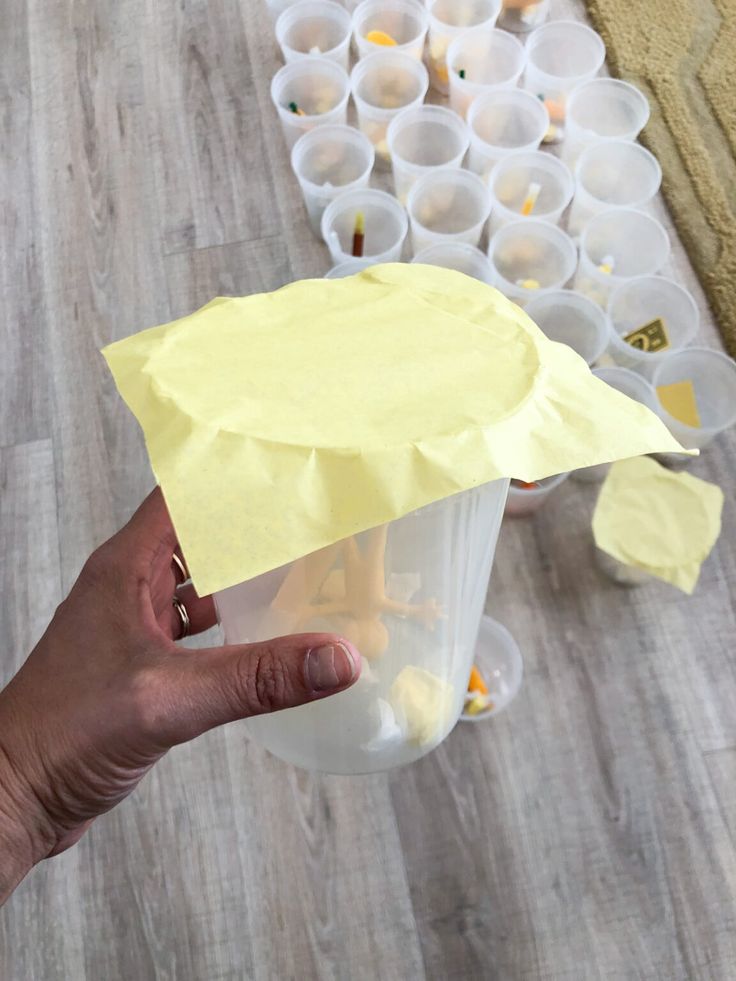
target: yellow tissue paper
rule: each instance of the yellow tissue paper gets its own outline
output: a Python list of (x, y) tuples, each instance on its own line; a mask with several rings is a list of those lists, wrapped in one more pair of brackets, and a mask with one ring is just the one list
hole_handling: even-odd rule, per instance
[(723, 493), (719, 487), (683, 472), (671, 472), (649, 458), (642, 457), (613, 463), (599, 496), (593, 518), (593, 532), (596, 546), (622, 563), (645, 571), (691, 594), (696, 586), (702, 563), (710, 553), (720, 533)]
[(584, 361), (567, 346), (551, 342), (521, 310), (489, 286), (455, 271), (417, 263), (375, 266), (347, 279), (299, 281), (272, 293), (233, 299), (218, 298), (194, 314), (112, 344), (103, 351), (121, 394), (142, 426), (153, 470), (163, 490), (193, 580), (200, 595), (220, 590), (454, 493), (504, 476), (533, 481), (556, 473), (649, 452), (683, 452), (656, 415), (592, 376)]

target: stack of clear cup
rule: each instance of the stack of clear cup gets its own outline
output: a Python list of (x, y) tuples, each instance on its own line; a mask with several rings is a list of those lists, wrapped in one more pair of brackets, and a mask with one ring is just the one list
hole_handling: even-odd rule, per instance
[(551, 154), (540, 151), (527, 151), (505, 155), (495, 166), (489, 176), (488, 181), (492, 202), (490, 234), (512, 221), (531, 217), (557, 224), (574, 193), (574, 179), (567, 166)]
[(423, 64), (404, 52), (388, 49), (368, 55), (357, 62), (351, 74), (352, 92), (357, 111), (358, 125), (371, 141), (375, 149), (377, 166), (387, 167), (391, 161), (386, 137), (388, 125), (403, 109), (418, 107), (422, 104), (428, 88), (428, 72)]
[(608, 139), (632, 141), (636, 139), (648, 120), (650, 111), (647, 99), (635, 86), (617, 79), (607, 78), (595, 78), (581, 85), (572, 92), (567, 102), (566, 123), (566, 135), (562, 148), (562, 157), (569, 166), (573, 167), (582, 151), (590, 145)]
[(470, 170), (486, 178), (496, 163), (511, 153), (538, 149), (549, 126), (549, 115), (542, 102), (529, 93), (519, 89), (501, 89), (478, 96), (471, 105), (467, 117), (470, 142), (467, 165)]
[(527, 33), (543, 24), (549, 15), (550, 0), (503, 0), (502, 9), (498, 19), (498, 27), (513, 33)]
[(632, 209), (618, 208), (608, 210), (595, 215), (584, 228), (580, 240), (580, 255), (574, 285), (577, 290), (605, 308), (614, 288), (627, 279), (637, 276), (654, 274), (660, 271), (669, 257), (670, 247), (668, 235), (660, 223), (648, 215)]
[(479, 176), (460, 168), (439, 168), (428, 173), (415, 182), (408, 195), (407, 210), (409, 216), (414, 254), (431, 245), (443, 242), (461, 242), (476, 246), (480, 240), (491, 206), (488, 187)]
[(550, 340), (568, 345), (592, 367), (608, 348), (610, 329), (607, 315), (599, 306), (585, 296), (570, 290), (552, 290), (543, 292), (531, 299), (525, 308), (528, 315)]
[(301, 188), (312, 229), (317, 236), (321, 235), (321, 218), (328, 204), (340, 194), (348, 190), (367, 186), (374, 161), (373, 147), (369, 139), (360, 131), (345, 125), (320, 126), (301, 136), (294, 146), (291, 155), (291, 164)]
[(447, 95), (449, 91), (449, 77), (446, 59), (448, 48), (455, 37), (471, 28), (494, 28), (500, 10), (501, 0), (431, 0), (428, 4), (429, 16), (429, 41), (428, 62), (432, 86), (441, 93)]
[(589, 220), (602, 211), (615, 207), (640, 209), (650, 202), (658, 192), (661, 183), (662, 171), (656, 157), (638, 143), (626, 141), (608, 140), (591, 145), (580, 154), (575, 169), (576, 188), (569, 217), (568, 230), (574, 236), (579, 235)]
[[(405, 210), (393, 196), (380, 190), (369, 188), (360, 188), (342, 193), (329, 204), (323, 214), (321, 224), (322, 236), (328, 247), (334, 266), (354, 258), (372, 259), (372, 263), (399, 261), (408, 226), (408, 221)], [(353, 255), (353, 244), (360, 215), (364, 225), (363, 255)]]
[(527, 485), (520, 481), (511, 480), (504, 513), (505, 517), (525, 517), (535, 513), (542, 508), (549, 498), (564, 482), (568, 477), (569, 473), (565, 473), (546, 478)]
[(347, 71), (352, 27), (352, 17), (342, 5), (331, 0), (301, 0), (288, 8), (279, 16), (276, 25), (276, 37), (286, 63), (310, 56), (320, 56), (334, 61)]
[(353, 14), (353, 32), (357, 51), (360, 58), (389, 47), (394, 51), (400, 51), (418, 60), (422, 59), (428, 24), (427, 10), (416, 0), (363, 0), (356, 8)]
[(464, 118), (471, 104), (478, 96), (494, 90), (515, 87), (524, 67), (525, 55), (523, 46), (510, 34), (494, 28), (465, 30), (453, 40), (448, 49), (446, 59), (449, 82), (450, 107)]
[(317, 126), (332, 123), (347, 123), (347, 106), (350, 94), (350, 84), (348, 75), (338, 64), (325, 58), (307, 57), (290, 63), (282, 67), (273, 77), (270, 90), (272, 100), (278, 112), (287, 146), (291, 148), (299, 137)]
[(413, 183), (430, 170), (439, 167), (460, 167), (468, 147), (469, 139), (467, 126), (457, 114), (441, 106), (425, 105), (401, 111), (389, 124), (386, 137), (391, 162), (395, 192), (399, 200), (405, 203)]
[(522, 308), (536, 295), (542, 291), (561, 288), (567, 283), (575, 269), (577, 254), (574, 243), (561, 229), (547, 222), (529, 218), (505, 225), (491, 239), (488, 252), (493, 274), (493, 285)]
[[(698, 330), (699, 318), (697, 306), (691, 294), (676, 282), (660, 276), (642, 276), (626, 280), (613, 290), (608, 303), (608, 315), (612, 327), (608, 352), (616, 363), (636, 371), (651, 379), (655, 368), (671, 354), (690, 343)], [(654, 339), (638, 343), (642, 346), (634, 346), (624, 338), (652, 324), (657, 334), (659, 321), (663, 327), (667, 345), (661, 346)]]
[(440, 266), (458, 271), (488, 284), (492, 286), (492, 272), (488, 258), (480, 249), (467, 243), (450, 241), (452, 242), (440, 242), (428, 246), (417, 253), (410, 262), (415, 263)]

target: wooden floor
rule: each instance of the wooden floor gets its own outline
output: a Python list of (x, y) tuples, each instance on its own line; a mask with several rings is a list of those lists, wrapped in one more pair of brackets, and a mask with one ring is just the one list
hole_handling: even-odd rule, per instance
[[(511, 709), (492, 723), (458, 728), (438, 751), (408, 769), (368, 778), (316, 778), (273, 760), (234, 725), (171, 753), (125, 804), (97, 823), (77, 848), (35, 870), (0, 915), (0, 977), (5, 981), (214, 981), (218, 979), (573, 979), (727, 979), (736, 977), (736, 617), (736, 511), (733, 492), (736, 439), (733, 433), (709, 449), (691, 470), (720, 484), (727, 493), (723, 535), (691, 599), (661, 584), (626, 592), (603, 579), (593, 567), (589, 522), (596, 489), (569, 481), (539, 517), (503, 526), (488, 606), (517, 636), (525, 656), (526, 684)], [(311, 235), (267, 91), (278, 60), (260, 0), (5, 0), (0, 31), (0, 288), (3, 333), (0, 360), (0, 566), (2, 633), (0, 680), (6, 681), (31, 647), (90, 550), (122, 524), (152, 483), (139, 433), (115, 392), (98, 351), (103, 344), (189, 311), (219, 293), (246, 294), (327, 270), (326, 250)], [(672, 269), (694, 288), (703, 313), (702, 344), (719, 343), (686, 259), (678, 246)], [(581, 13), (575, 0), (557, 0), (556, 12)]]

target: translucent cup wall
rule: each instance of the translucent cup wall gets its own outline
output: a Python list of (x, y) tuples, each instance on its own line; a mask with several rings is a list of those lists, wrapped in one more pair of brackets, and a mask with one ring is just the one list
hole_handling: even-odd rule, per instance
[(519, 89), (500, 89), (477, 97), (471, 105), (467, 117), (470, 143), (467, 166), (472, 171), (487, 178), (496, 163), (511, 153), (537, 150), (541, 143), (550, 125), (549, 115), (542, 102), (530, 94)]

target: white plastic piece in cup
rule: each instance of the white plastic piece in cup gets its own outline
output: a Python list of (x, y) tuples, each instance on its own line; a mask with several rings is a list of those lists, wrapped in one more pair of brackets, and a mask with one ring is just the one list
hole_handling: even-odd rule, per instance
[(463, 242), (477, 247), (490, 211), (490, 197), (487, 185), (479, 176), (460, 168), (441, 168), (424, 175), (412, 186), (407, 203), (407, 211), (409, 216), (414, 254), (430, 245), (442, 242)]
[(327, 272), (323, 278), (328, 279), (334, 279), (345, 278), (372, 266), (376, 264), (374, 260), (370, 258), (366, 259), (361, 259), (351, 258), (340, 263), (334, 266)]
[(562, 151), (563, 158), (570, 167), (574, 166), (581, 152), (589, 145), (611, 139), (634, 141), (648, 121), (650, 113), (649, 103), (641, 91), (632, 84), (611, 78), (595, 78), (579, 86), (570, 94), (566, 109), (566, 131)]
[(391, 162), (395, 192), (399, 200), (405, 204), (412, 185), (417, 179), (434, 168), (460, 167), (468, 147), (469, 137), (466, 124), (458, 115), (445, 107), (430, 105), (424, 105), (401, 111), (389, 124), (386, 137)]
[[(621, 393), (643, 404), (653, 412), (659, 415), (659, 408), (655, 390), (651, 384), (641, 375), (626, 368), (618, 367), (603, 367), (592, 370), (594, 375)], [(599, 483), (604, 480), (610, 468), (610, 463), (603, 463), (573, 471), (571, 475), (573, 479), (585, 483)]]
[(549, 114), (541, 101), (531, 94), (519, 89), (501, 89), (478, 96), (471, 104), (467, 118), (470, 142), (467, 165), (469, 170), (487, 178), (495, 164), (511, 153), (537, 150), (550, 125)]
[[(687, 449), (705, 448), (719, 433), (736, 424), (736, 362), (726, 355), (716, 350), (699, 347), (689, 347), (672, 353), (662, 359), (653, 372), (652, 383), (657, 397), (658, 413), (674, 437)], [(698, 427), (689, 425), (671, 415), (662, 404), (657, 390), (659, 386), (675, 384), (681, 382), (691, 382), (700, 423)]]
[[(698, 330), (699, 316), (695, 300), (687, 290), (676, 282), (660, 276), (642, 276), (626, 280), (614, 289), (608, 302), (608, 314), (612, 329), (610, 337), (609, 353), (616, 363), (641, 373), (651, 379), (655, 367), (671, 354), (690, 343)], [(657, 351), (642, 350), (625, 341), (623, 337), (657, 320), (662, 320), (670, 346)]]
[[(455, 495), (249, 581), (218, 593), (215, 598), (227, 644), (263, 640), (276, 636), (316, 631), (334, 632), (351, 640), (364, 656), (359, 681), (342, 693), (246, 722), (251, 735), (276, 756), (307, 769), (348, 774), (375, 772), (412, 762), (434, 749), (455, 725), (463, 706), (509, 481), (499, 480)], [(355, 581), (385, 584), (386, 600), (398, 611), (369, 614), (345, 601), (338, 615), (319, 611), (345, 596), (345, 575), (349, 563)]]
[(388, 167), (390, 159), (386, 134), (389, 123), (403, 110), (417, 107), (423, 104), (429, 84), (428, 73), (423, 63), (401, 51), (389, 48), (366, 56), (357, 62), (351, 74), (351, 88), (356, 107), (359, 127), (369, 137), (375, 148), (377, 165)]
[(471, 28), (494, 28), (501, 6), (501, 0), (430, 0), (428, 6), (429, 16), (428, 64), (432, 86), (441, 93), (447, 95), (449, 90), (449, 77), (446, 59), (448, 49), (452, 41), (461, 33)]
[(465, 118), (470, 105), (476, 97), (489, 91), (515, 87), (524, 68), (525, 54), (523, 45), (509, 33), (493, 28), (467, 30), (457, 36), (448, 47), (446, 59), (449, 82), (450, 107)]
[(339, 65), (329, 59), (313, 57), (300, 59), (284, 66), (276, 72), (271, 83), (271, 98), (278, 112), (287, 146), (291, 148), (300, 136), (318, 126), (332, 123), (345, 124), (347, 120), (347, 105), (350, 93), (349, 75)]
[(528, 218), (503, 226), (491, 239), (488, 252), (493, 274), (493, 285), (522, 308), (539, 292), (564, 287), (574, 272), (577, 256), (575, 244), (561, 229), (547, 222)]
[(599, 548), (595, 547), (596, 563), (601, 572), (618, 585), (629, 586), (638, 586), (654, 581), (655, 577), (644, 570), (625, 564)]
[(279, 16), (276, 25), (276, 37), (286, 63), (306, 57), (319, 56), (335, 61), (346, 71), (348, 67), (352, 24), (351, 15), (342, 5), (331, 0), (301, 0), (288, 8)]
[(373, 146), (366, 135), (348, 125), (331, 125), (319, 127), (301, 136), (292, 149), (291, 164), (302, 191), (311, 226), (316, 235), (321, 236), (320, 226), (322, 215), (328, 204), (340, 194), (349, 189), (367, 187), (374, 160)]
[(527, 217), (558, 223), (574, 192), (574, 179), (566, 165), (549, 153), (533, 150), (509, 154), (498, 161), (489, 176), (488, 181), (492, 202), (492, 209), (489, 230), (491, 235), (504, 225)]
[(498, 26), (504, 30), (514, 33), (525, 34), (544, 23), (549, 14), (550, 0), (503, 0), (503, 5), (498, 20)]
[[(365, 0), (356, 7), (353, 16), (353, 31), (359, 59), (380, 50), (401, 51), (420, 61), (423, 54), (428, 24), (428, 15), (423, 5), (416, 0)], [(380, 43), (367, 39), (374, 31), (391, 39), (395, 44)]]
[(568, 223), (568, 229), (571, 235), (579, 235), (587, 223), (594, 215), (613, 207), (642, 208), (654, 198), (660, 187), (662, 175), (661, 167), (654, 155), (637, 143), (626, 141), (608, 140), (590, 146), (581, 153), (575, 168), (576, 188)]
[(525, 517), (537, 512), (568, 477), (568, 472), (536, 481), (535, 486), (527, 488), (519, 486), (516, 482), (512, 481), (510, 485), (504, 513), (506, 517)]
[(491, 617), (484, 615), (481, 620), (475, 651), (474, 662), (487, 686), (490, 705), (474, 715), (464, 710), (460, 717), (462, 721), (478, 722), (496, 715), (508, 706), (519, 692), (523, 677), (523, 660), (518, 645), (506, 627)]
[(321, 228), (322, 236), (329, 249), (333, 264), (337, 265), (352, 258), (352, 248), (357, 216), (363, 214), (365, 228), (363, 254), (362, 258), (371, 259), (373, 264), (400, 261), (403, 243), (408, 229), (407, 212), (391, 194), (372, 188), (362, 188), (344, 192), (334, 199), (327, 207), (322, 217)]
[(525, 309), (528, 315), (550, 340), (568, 345), (592, 367), (608, 347), (610, 327), (606, 313), (596, 304), (585, 296), (570, 290), (552, 290), (541, 293), (530, 300)]
[(492, 284), (492, 272), (488, 258), (481, 250), (470, 244), (459, 242), (440, 242), (420, 250), (410, 262), (438, 266), (458, 271), (488, 284)]
[[(526, 44), (527, 57), (523, 83), (524, 88), (547, 102), (552, 122), (564, 125), (564, 119), (566, 100), (574, 88), (596, 76), (602, 65), (605, 57), (605, 46), (600, 36), (590, 28), (577, 21), (553, 20), (531, 32)], [(560, 119), (556, 119), (558, 107), (560, 112)]]
[(601, 212), (589, 220), (581, 235), (578, 267), (574, 283), (575, 289), (589, 297), (605, 309), (613, 289), (626, 280), (636, 276), (657, 274), (667, 261), (670, 251), (669, 237), (661, 224), (650, 216), (634, 209), (617, 208)]

